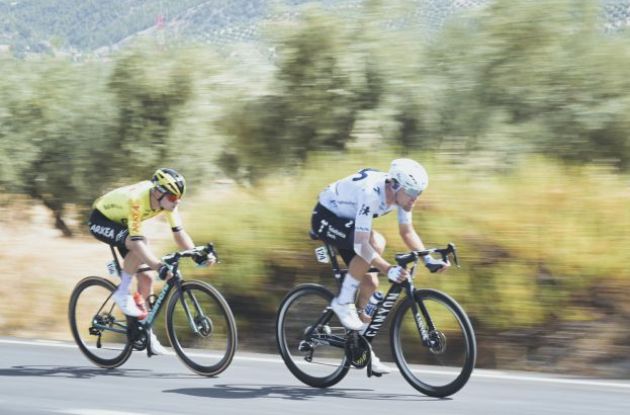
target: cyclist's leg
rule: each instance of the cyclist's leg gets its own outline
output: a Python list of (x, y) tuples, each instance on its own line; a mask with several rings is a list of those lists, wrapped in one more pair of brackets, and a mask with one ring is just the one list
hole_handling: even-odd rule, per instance
[(118, 305), (126, 315), (142, 318), (146, 317), (146, 310), (142, 310), (137, 306), (130, 293), (130, 289), (134, 274), (142, 262), (141, 257), (132, 251), (128, 251), (124, 257), (121, 278), (121, 283), (114, 294), (114, 299)]
[[(339, 217), (332, 212), (321, 205), (317, 204), (313, 212), (311, 222), (312, 230), (323, 240), (337, 248), (344, 261), (349, 265), (356, 261), (353, 244), (354, 238), (354, 220), (349, 218), (343, 218)], [(365, 268), (360, 274), (352, 274), (351, 270), (345, 276), (338, 294), (331, 302), (331, 307), (343, 325), (347, 328), (354, 330), (360, 329), (363, 323), (359, 319), (355, 305), (356, 292), (361, 280), (353, 275), (361, 276), (367, 272), (369, 266), (363, 261)]]
[[(141, 295), (144, 300), (146, 301), (152, 293), (153, 278), (154, 272), (147, 264), (141, 263), (136, 267), (134, 271), (137, 277), (138, 283), (138, 291)], [(149, 246), (149, 241), (145, 239), (145, 243)]]
[(145, 264), (141, 264), (137, 270), (136, 274), (138, 281), (138, 291), (146, 301), (153, 292), (152, 288), (153, 284), (153, 279), (154, 271), (149, 267)]
[[(367, 273), (369, 267), (369, 263), (365, 271), (364, 276), (361, 280), (359, 288), (358, 307), (360, 309), (364, 309), (368, 302), (371, 295), (379, 287), (378, 274), (376, 273)], [(370, 239), (370, 243), (375, 250), (381, 255), (383, 254), (386, 245), (386, 241), (383, 235), (373, 230)], [(363, 266), (356, 265), (357, 270), (353, 270), (351, 264), (350, 269), (351, 275), (364, 275), (357, 273), (365, 269), (364, 264)], [(363, 322), (368, 322), (372, 319), (360, 313), (359, 316)], [(367, 264), (364, 260), (363, 262)]]
[(117, 248), (123, 258), (122, 280), (117, 291), (121, 293), (129, 288), (131, 281), (131, 276), (133, 272), (129, 273), (129, 267), (133, 261), (127, 248), (125, 242), (128, 237), (128, 231), (127, 227), (111, 220), (95, 208), (91, 214), (88, 223), (89, 229), (92, 235), (97, 239), (109, 245)]
[[(152, 293), (153, 277), (155, 272), (145, 263), (139, 265), (136, 270), (136, 274), (138, 282), (138, 291), (144, 300), (144, 305), (140, 307), (144, 310), (149, 311), (149, 307), (147, 306), (149, 297)], [(150, 350), (153, 355), (162, 355), (167, 353), (167, 351), (162, 345), (151, 328), (149, 328), (148, 333), (150, 337)]]

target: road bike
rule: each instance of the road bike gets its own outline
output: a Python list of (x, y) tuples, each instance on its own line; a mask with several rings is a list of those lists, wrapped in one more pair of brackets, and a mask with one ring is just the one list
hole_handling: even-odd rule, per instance
[[(359, 369), (367, 368), (367, 376), (381, 376), (371, 371), (371, 344), (387, 321), (391, 319), (389, 340), (394, 360), (404, 378), (417, 390), (429, 396), (444, 397), (454, 394), (466, 384), (474, 368), (477, 350), (474, 331), (469, 319), (460, 305), (448, 295), (433, 289), (418, 289), (414, 287), (414, 277), (419, 259), (429, 254), (439, 254), (444, 261), (452, 257), (454, 263), (458, 265), (456, 249), (452, 243), (444, 249), (433, 248), (395, 255), (396, 263), (403, 267), (411, 266), (409, 279), (402, 283), (393, 283), (377, 307), (372, 320), (362, 332), (348, 330), (343, 327), (330, 307), (330, 303), (334, 296), (329, 289), (321, 285), (312, 283), (299, 285), (287, 294), (280, 304), (276, 321), (276, 340), (278, 349), (288, 369), (301, 381), (310, 386), (324, 388), (334, 385), (343, 379), (352, 367)], [(324, 245), (315, 250), (318, 262), (331, 263), (334, 278), (339, 288), (348, 270), (339, 267), (336, 249), (324, 241)], [(319, 238), (311, 232), (311, 239)], [(379, 271), (372, 267), (369, 272)]]
[[(83, 279), (75, 286), (70, 298), (68, 312), (72, 335), (82, 353), (96, 365), (105, 368), (119, 367), (127, 361), (134, 350), (146, 350), (149, 358), (151, 354), (149, 334), (163, 306), (167, 302), (165, 318), (166, 330), (170, 343), (179, 359), (195, 373), (205, 376), (214, 376), (224, 371), (231, 363), (237, 347), (237, 330), (234, 317), (228, 303), (217, 289), (205, 282), (193, 280), (185, 281), (179, 267), (181, 259), (201, 255), (216, 254), (212, 243), (188, 250), (176, 252), (164, 257), (162, 261), (170, 266), (173, 277), (167, 280), (158, 296), (151, 296), (148, 302), (150, 310), (146, 319), (141, 321), (133, 317), (125, 316), (113, 300), (112, 295), (117, 287), (111, 280), (97, 276), (90, 276)], [(121, 270), (117, 255), (111, 246), (115, 271), (120, 275)]]

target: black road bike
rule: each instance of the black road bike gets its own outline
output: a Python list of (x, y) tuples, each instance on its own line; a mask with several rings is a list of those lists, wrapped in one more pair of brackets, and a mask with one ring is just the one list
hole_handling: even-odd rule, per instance
[[(166, 329), (170, 343), (179, 359), (195, 373), (205, 376), (214, 376), (224, 371), (231, 363), (237, 347), (237, 331), (234, 317), (228, 304), (218, 290), (206, 282), (192, 280), (184, 281), (179, 266), (180, 259), (215, 252), (212, 244), (174, 253), (164, 257), (163, 261), (171, 266), (173, 277), (168, 280), (157, 297), (153, 296), (149, 299), (150, 311), (147, 318), (141, 322), (136, 318), (125, 316), (111, 298), (117, 286), (108, 279), (96, 276), (90, 276), (83, 279), (74, 288), (69, 301), (69, 320), (73, 337), (83, 354), (96, 365), (105, 368), (119, 367), (129, 359), (133, 350), (146, 350), (151, 357), (149, 332), (162, 308), (165, 299), (169, 298), (165, 317)], [(122, 268), (112, 247), (115, 267), (119, 275)]]
[[(459, 304), (445, 293), (432, 289), (418, 289), (414, 287), (413, 278), (420, 258), (428, 254), (438, 254), (446, 261), (450, 256), (458, 266), (456, 247), (450, 243), (445, 249), (435, 248), (395, 255), (395, 261), (402, 267), (412, 266), (409, 280), (401, 284), (393, 283), (378, 305), (371, 322), (362, 333), (345, 329), (329, 306), (335, 294), (320, 284), (302, 284), (290, 291), (280, 304), (276, 322), (276, 340), (279, 351), (287, 367), (299, 380), (308, 385), (322, 388), (334, 385), (343, 379), (351, 368), (367, 368), (367, 376), (379, 375), (371, 371), (371, 344), (391, 314), (390, 331), (390, 344), (393, 357), (402, 375), (415, 389), (429, 396), (444, 397), (454, 394), (466, 384), (474, 368), (476, 357), (476, 342), (473, 328), (465, 312)], [(348, 270), (340, 268), (334, 247), (326, 243), (315, 250), (318, 262), (331, 262), (334, 277), (340, 286)], [(318, 239), (312, 233), (311, 239)]]

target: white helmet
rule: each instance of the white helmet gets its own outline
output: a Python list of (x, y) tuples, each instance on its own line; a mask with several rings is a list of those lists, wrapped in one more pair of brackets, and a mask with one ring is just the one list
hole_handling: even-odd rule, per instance
[(394, 180), (398, 183), (408, 196), (415, 198), (419, 196), (425, 190), (428, 185), (428, 175), (425, 169), (417, 162), (411, 159), (400, 158), (392, 161), (389, 172), (389, 178)]

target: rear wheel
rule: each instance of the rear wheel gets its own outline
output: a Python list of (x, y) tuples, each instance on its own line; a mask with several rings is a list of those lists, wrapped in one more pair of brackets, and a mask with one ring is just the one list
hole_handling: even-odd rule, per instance
[(227, 369), (233, 358), (237, 347), (237, 333), (236, 324), (231, 310), (228, 304), (221, 294), (211, 285), (201, 281), (184, 281), (182, 285), (182, 297), (176, 289), (169, 301), (166, 318), (167, 331), (170, 342), (181, 361), (193, 371), (204, 376), (215, 376)]
[(116, 305), (111, 296), (117, 287), (110, 281), (100, 277), (92, 276), (83, 279), (75, 287), (70, 297), (68, 313), (69, 321), (73, 337), (82, 353), (91, 361), (102, 368), (113, 368), (121, 365), (127, 361), (132, 352), (132, 348), (127, 339), (127, 318)]
[[(415, 388), (426, 395), (438, 397), (448, 396), (460, 390), (467, 382), (474, 367), (476, 356), (476, 341), (472, 326), (463, 309), (449, 295), (433, 290), (415, 290), (413, 299), (407, 298), (399, 307), (395, 313), (390, 334), (394, 358), (403, 376)], [(420, 318), (429, 329), (429, 345), (424, 344), (418, 331), (417, 322)], [(418, 316), (414, 316), (412, 305), (414, 301), (419, 306)], [(427, 315), (420, 311), (422, 305), (426, 309)], [(428, 315), (434, 328), (429, 327)]]
[[(343, 345), (346, 337), (346, 331), (332, 311), (328, 307), (333, 297), (332, 293), (324, 287), (316, 284), (306, 284), (297, 287), (286, 295), (279, 308), (276, 324), (276, 340), (279, 351), (288, 369), (302, 382), (313, 387), (329, 387), (339, 382), (347, 373), (350, 367), (346, 357), (345, 348), (330, 345), (329, 340), (335, 340)], [(310, 337), (306, 337), (307, 332), (318, 322), (323, 312), (328, 314), (326, 319), (315, 327)]]

